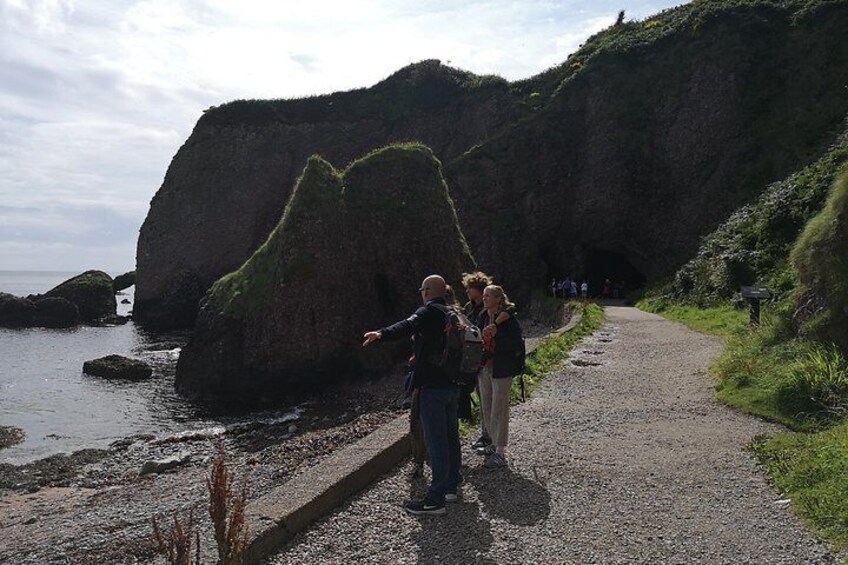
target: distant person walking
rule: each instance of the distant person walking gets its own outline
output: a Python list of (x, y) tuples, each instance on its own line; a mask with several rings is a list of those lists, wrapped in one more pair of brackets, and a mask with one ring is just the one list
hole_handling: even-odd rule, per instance
[(588, 283), (585, 279), (581, 285), (581, 297), (584, 301), (588, 299), (589, 287)]
[(478, 376), (478, 383), (481, 401), (481, 410), (484, 423), (491, 436), (492, 444), (481, 452), (486, 456), (484, 467), (501, 467), (507, 465), (507, 454), (510, 394), (513, 377), (521, 373), (523, 369), (520, 356), (523, 351), (523, 342), (521, 328), (516, 318), (512, 315), (502, 323), (497, 323), (499, 315), (505, 311), (510, 304), (506, 295), (500, 286), (490, 285), (484, 290), (483, 299), (485, 308), (478, 320), (478, 326), (484, 328), (484, 364)]
[(461, 452), (459, 438), (457, 413), (459, 390), (440, 363), (445, 344), (445, 328), (449, 320), (445, 310), (446, 281), (439, 275), (430, 275), (423, 281), (419, 290), (424, 305), (416, 310), (410, 317), (382, 329), (365, 333), (363, 346), (368, 346), (380, 340), (397, 340), (414, 336), (415, 361), (412, 376), (412, 386), (419, 389), (420, 409), (420, 418), (431, 463), (432, 479), (424, 499), (408, 501), (405, 506), (408, 513), (441, 515), (446, 512), (445, 503), (458, 501), (458, 486), (460, 478)]
[(577, 284), (576, 280), (572, 280), (570, 284), (569, 292), (569, 296), (571, 300), (576, 300), (577, 298), (578, 293)]

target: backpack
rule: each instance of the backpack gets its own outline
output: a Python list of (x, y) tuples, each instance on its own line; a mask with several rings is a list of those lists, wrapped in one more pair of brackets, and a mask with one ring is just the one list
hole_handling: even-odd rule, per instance
[(430, 304), (444, 313), (447, 319), (445, 346), (441, 356), (435, 364), (444, 369), (453, 382), (464, 387), (472, 387), (476, 384), (477, 374), (482, 363), (483, 350), (481, 330), (470, 321), (464, 314), (439, 304)]

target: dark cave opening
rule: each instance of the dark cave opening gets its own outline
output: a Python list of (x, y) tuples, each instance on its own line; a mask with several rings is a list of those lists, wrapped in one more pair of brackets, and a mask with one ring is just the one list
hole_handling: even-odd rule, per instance
[[(630, 292), (644, 287), (647, 278), (622, 254), (617, 252), (593, 248), (586, 248), (585, 253), (584, 271), (583, 275), (588, 282), (590, 296), (597, 297), (616, 297), (623, 298)], [(603, 291), (609, 285), (609, 295)]]

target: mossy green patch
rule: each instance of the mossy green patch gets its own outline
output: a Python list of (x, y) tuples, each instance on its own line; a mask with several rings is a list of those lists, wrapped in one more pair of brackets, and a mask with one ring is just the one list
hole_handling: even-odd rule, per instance
[(276, 280), (284, 278), (308, 276), (311, 272), (311, 261), (297, 253), (304, 227), (315, 222), (332, 223), (332, 218), (341, 216), (343, 183), (341, 175), (327, 162), (316, 155), (309, 159), (281, 219), (264, 244), (238, 270), (219, 279), (212, 287), (209, 299), (230, 317), (239, 318), (255, 313), (267, 305)]
[(749, 314), (745, 311), (728, 304), (708, 308), (704, 308), (678, 303), (656, 298), (648, 298), (637, 302), (636, 307), (644, 311), (658, 314), (675, 321), (682, 323), (693, 330), (712, 335), (727, 337), (737, 334), (745, 330), (749, 320)]

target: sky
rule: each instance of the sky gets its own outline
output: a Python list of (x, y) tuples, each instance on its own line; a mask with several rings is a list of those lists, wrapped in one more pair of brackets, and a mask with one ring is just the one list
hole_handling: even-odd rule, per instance
[(251, 98), (293, 98), (373, 85), (403, 66), (427, 58), (480, 74), (497, 74), (511, 80), (529, 77), (564, 60), (589, 36), (613, 23), (621, 8), (629, 19), (642, 19), (682, 1), (644, 0), (466, 0), (313, 0), (307, 1), (205, 0), (0, 0), (0, 270), (45, 270), (78, 271), (94, 268), (117, 274), (134, 268), (138, 231), (174, 154), (187, 138), (204, 109), (232, 100)]

